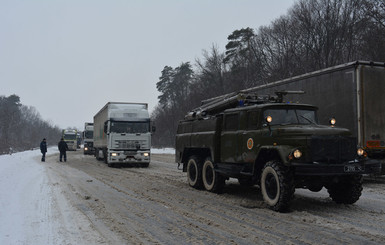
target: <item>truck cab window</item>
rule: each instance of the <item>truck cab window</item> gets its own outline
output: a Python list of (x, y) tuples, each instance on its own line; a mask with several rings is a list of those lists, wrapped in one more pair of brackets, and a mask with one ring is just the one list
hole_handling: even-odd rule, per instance
[(111, 122), (111, 130), (109, 131), (116, 133), (145, 133), (149, 132), (149, 122)]
[(272, 117), (272, 121), (269, 125), (283, 125), (300, 124), (304, 125), (313, 124), (317, 124), (317, 119), (315, 110), (294, 109), (281, 109), (277, 108), (279, 109), (268, 109), (264, 111), (264, 117), (265, 119), (268, 115)]

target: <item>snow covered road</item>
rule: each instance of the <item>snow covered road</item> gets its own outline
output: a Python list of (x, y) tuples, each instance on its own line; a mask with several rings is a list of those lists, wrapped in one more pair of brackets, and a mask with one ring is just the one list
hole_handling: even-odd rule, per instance
[[(40, 151), (36, 150), (8, 155), (0, 156), (0, 244), (98, 244), (103, 243), (103, 238), (92, 227), (92, 225), (86, 216), (69, 204), (67, 200), (61, 192), (56, 191), (54, 180), (51, 180), (47, 174), (46, 165), (40, 164)], [(57, 153), (54, 149), (49, 149), (49, 155)]]
[(81, 151), (69, 152), (67, 163), (58, 161), (58, 154), (54, 149), (50, 149), (45, 163), (40, 162), (40, 151), (32, 151), (0, 156), (0, 245), (27, 244), (156, 244), (322, 244), (383, 244), (385, 240), (385, 177), (374, 180), (365, 180), (364, 189), (360, 200), (352, 205), (338, 205), (331, 200), (325, 190), (315, 193), (305, 190), (296, 190), (290, 213), (279, 213), (269, 210), (263, 202), (259, 187), (241, 187), (235, 179), (227, 180), (224, 193), (220, 195), (190, 188), (186, 180), (186, 173), (176, 169), (173, 154), (153, 154), (149, 168), (110, 168), (92, 156), (85, 156)]

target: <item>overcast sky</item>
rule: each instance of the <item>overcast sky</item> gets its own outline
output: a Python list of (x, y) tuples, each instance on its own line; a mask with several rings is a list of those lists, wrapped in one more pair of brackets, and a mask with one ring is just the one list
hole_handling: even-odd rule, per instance
[(20, 96), (22, 105), (34, 106), (44, 119), (62, 128), (73, 127), (83, 130), (84, 122), (93, 122), (93, 117), (108, 101), (123, 102), (147, 102), (151, 112), (158, 103), (156, 85), (165, 65), (176, 67), (183, 62), (194, 64), (195, 58), (202, 58), (202, 50), (209, 50), (214, 43), (221, 51), (225, 51), (227, 36), (235, 30), (248, 27), (256, 29), (264, 25), (269, 25), (271, 21), (286, 13), (296, 0), (68, 0), (0, 0), (0, 95), (7, 96), (14, 94)]

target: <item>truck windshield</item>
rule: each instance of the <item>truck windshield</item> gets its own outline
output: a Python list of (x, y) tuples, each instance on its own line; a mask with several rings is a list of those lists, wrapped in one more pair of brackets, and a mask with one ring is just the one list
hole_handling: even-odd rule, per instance
[(64, 140), (76, 140), (76, 135), (74, 134), (66, 134), (63, 136)]
[(269, 124), (271, 125), (279, 125), (300, 124), (317, 124), (317, 120), (316, 113), (314, 110), (299, 109), (286, 109), (281, 108), (277, 109), (269, 109), (264, 111), (264, 118), (271, 116), (273, 121)]
[(145, 133), (149, 132), (149, 122), (111, 122), (111, 128), (110, 126), (111, 132), (118, 133)]
[(85, 131), (85, 136), (84, 134), (85, 138), (89, 139), (92, 138), (93, 138), (93, 131)]

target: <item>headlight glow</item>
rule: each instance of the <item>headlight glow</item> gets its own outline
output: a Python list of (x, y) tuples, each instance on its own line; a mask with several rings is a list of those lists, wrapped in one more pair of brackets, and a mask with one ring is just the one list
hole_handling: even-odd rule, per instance
[(118, 153), (113, 152), (112, 154), (111, 152), (111, 156), (115, 157), (118, 156)]
[(360, 156), (364, 156), (365, 155), (365, 151), (361, 148), (358, 148), (357, 151), (357, 155)]
[(147, 153), (143, 153), (143, 156), (148, 157), (149, 155), (149, 153), (145, 152)]
[(332, 127), (333, 126), (336, 124), (336, 119), (335, 118), (331, 118), (329, 121), (329, 123)]
[(293, 153), (293, 156), (297, 159), (298, 159), (302, 156), (302, 152), (301, 151), (297, 149), (297, 151), (296, 149)]
[(267, 123), (271, 123), (272, 121), (272, 117), (271, 116), (267, 116), (266, 119), (266, 120)]

